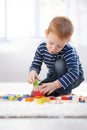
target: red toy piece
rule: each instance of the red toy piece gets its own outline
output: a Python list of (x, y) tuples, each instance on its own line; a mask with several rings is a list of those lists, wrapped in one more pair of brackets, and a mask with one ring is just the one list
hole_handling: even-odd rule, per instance
[(38, 91), (33, 91), (33, 96), (36, 98), (40, 98), (44, 96), (44, 94), (42, 92)]
[(66, 96), (62, 96), (61, 99), (64, 100), (72, 100), (72, 96), (70, 96), (64, 95)]
[(56, 100), (56, 97), (52, 96), (50, 96), (50, 100)]

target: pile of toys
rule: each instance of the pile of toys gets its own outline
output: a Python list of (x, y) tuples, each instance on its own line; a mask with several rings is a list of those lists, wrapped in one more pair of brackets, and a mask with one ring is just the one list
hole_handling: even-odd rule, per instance
[(34, 96), (26, 94), (24, 95), (19, 95), (9, 94), (0, 96), (0, 100), (4, 101), (2, 100), (15, 101), (22, 101), (31, 102), (35, 102), (39, 104), (50, 103), (57, 103), (55, 104), (60, 103), (66, 103), (64, 102), (72, 103), (76, 103), (74, 102), (79, 103), (87, 103), (87, 97), (72, 95), (67, 95), (56, 97), (52, 97), (54, 96), (47, 97), (40, 95), (37, 93), (35, 94), (38, 94)]
[(44, 96), (44, 94), (39, 91), (38, 90), (38, 82), (36, 79), (33, 85), (35, 89), (34, 89), (33, 93), (30, 94), (32, 95), (27, 94), (21, 95), (9, 94), (0, 96), (1, 101), (2, 100), (17, 101), (23, 101), (30, 102), (34, 102), (34, 101), (39, 104), (50, 103), (57, 103), (55, 104), (60, 103), (68, 102), (71, 103), (75, 102), (78, 103), (87, 103), (87, 97), (85, 96), (78, 96), (71, 94), (72, 95), (67, 95), (56, 97), (50, 96), (48, 97)]

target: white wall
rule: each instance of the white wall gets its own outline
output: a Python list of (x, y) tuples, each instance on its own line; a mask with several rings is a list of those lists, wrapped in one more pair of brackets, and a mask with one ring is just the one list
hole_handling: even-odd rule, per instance
[[(32, 41), (28, 40), (29, 41), (24, 41), (5, 43), (0, 46), (0, 82), (26, 82), (28, 77), (29, 67), (30, 66), (34, 56), (34, 51), (35, 53), (36, 48), (40, 42), (40, 40), (38, 41), (37, 39), (38, 43), (37, 44), (36, 40)], [(45, 71), (48, 71), (43, 69), (42, 68), (41, 77), (41, 78), (45, 77), (46, 73)], [(44, 66), (43, 67), (44, 69)]]
[[(28, 69), (30, 65), (34, 55), (36, 48), (40, 42), (40, 40), (34, 39), (31, 41), (32, 40), (22, 41), (24, 40), (19, 41), (4, 43), (0, 43), (0, 82), (22, 82), (27, 81), (28, 71)], [(86, 56), (87, 48), (87, 28), (86, 30), (87, 22), (87, 0), (70, 0), (71, 8), (70, 7), (71, 11), (70, 9), (69, 15), (70, 15), (72, 19), (75, 24), (75, 31), (73, 40), (75, 45), (78, 52), (79, 53), (83, 68), (84, 68), (85, 80), (87, 80), (87, 60)], [(43, 68), (41, 72), (41, 79), (43, 79), (46, 75), (47, 70), (43, 65)]]
[(77, 20), (76, 29), (77, 39), (78, 39), (77, 42), (78, 40), (77, 50), (80, 56), (81, 61), (84, 69), (85, 80), (87, 80), (87, 60), (86, 56), (87, 50), (87, 28), (86, 30), (87, 22), (87, 0), (76, 0), (75, 3), (76, 1), (75, 5), (76, 4), (75, 8), (76, 8), (76, 13), (78, 14), (74, 14), (75, 12), (74, 13), (73, 12), (74, 16), (78, 16), (76, 18)]

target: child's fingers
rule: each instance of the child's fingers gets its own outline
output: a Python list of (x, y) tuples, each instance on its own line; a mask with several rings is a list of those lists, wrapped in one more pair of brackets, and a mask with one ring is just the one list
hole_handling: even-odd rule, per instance
[(36, 79), (39, 81), (41, 81), (38, 75), (37, 75)]
[(48, 84), (44, 84), (40, 86), (39, 87), (39, 91), (45, 93), (43, 94), (50, 93), (50, 91), (51, 91), (49, 86), (46, 85)]
[(42, 86), (38, 86), (42, 89), (43, 89), (47, 87), (47, 85), (45, 84), (40, 85)]
[(33, 76), (29, 78), (29, 83), (33, 84), (35, 80), (35, 77)]
[(49, 95), (49, 93), (51, 93), (49, 88), (48, 87), (41, 90), (41, 92), (45, 94)]
[(43, 92), (45, 87), (44, 85), (41, 85), (38, 87), (40, 92)]

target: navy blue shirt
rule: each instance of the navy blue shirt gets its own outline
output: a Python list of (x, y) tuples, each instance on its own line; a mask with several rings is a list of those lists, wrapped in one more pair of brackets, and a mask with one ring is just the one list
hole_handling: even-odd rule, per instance
[(67, 72), (60, 78), (58, 78), (58, 80), (64, 89), (65, 89), (76, 80), (78, 79), (80, 73), (83, 73), (82, 67), (80, 62), (79, 57), (77, 54), (76, 50), (72, 47), (71, 46), (70, 44), (65, 45), (65, 47), (59, 52), (55, 54), (50, 54), (48, 51), (47, 46), (46, 48), (46, 43), (41, 43), (38, 47), (35, 53), (35, 55), (32, 63), (30, 68), (30, 72), (31, 70), (35, 70), (39, 75), (43, 61), (46, 65), (49, 71), (52, 68), (55, 62), (60, 56), (64, 58), (66, 64)]

